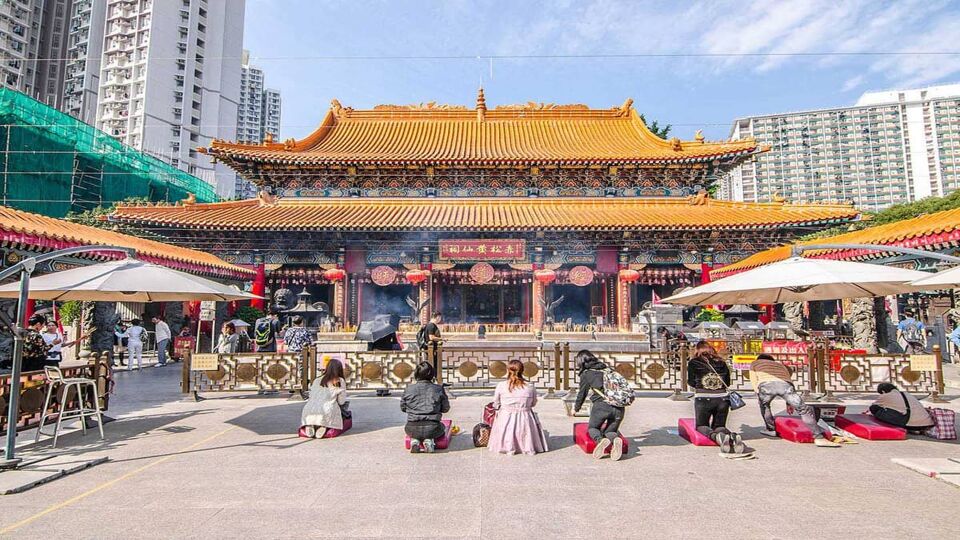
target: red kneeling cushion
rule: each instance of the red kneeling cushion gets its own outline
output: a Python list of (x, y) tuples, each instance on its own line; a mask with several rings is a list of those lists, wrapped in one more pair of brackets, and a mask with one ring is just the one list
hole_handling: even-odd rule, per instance
[[(775, 419), (776, 432), (782, 439), (797, 443), (812, 443), (814, 440), (814, 434), (802, 420), (799, 416), (777, 416)], [(824, 434), (829, 436), (829, 432)]]
[[(343, 421), (343, 425), (342, 429), (328, 428), (321, 438), (334, 438), (338, 436), (352, 428), (352, 418), (345, 418)], [(306, 431), (306, 426), (301, 426), (298, 432), (298, 436), (302, 438), (307, 438)]]
[[(447, 449), (450, 442), (451, 434), (452, 420), (444, 419), (440, 421), (445, 426), (445, 432), (444, 436), (435, 440), (435, 449)], [(409, 435), (405, 435), (405, 448), (409, 451), (411, 443), (411, 439)]]
[(718, 446), (712, 439), (696, 430), (695, 420), (692, 418), (680, 418), (678, 421), (678, 434), (696, 446)]
[(902, 428), (880, 422), (871, 415), (861, 414), (843, 414), (836, 417), (835, 422), (837, 427), (845, 430), (858, 437), (870, 440), (906, 440), (906, 430)]
[[(592, 453), (596, 447), (596, 442), (588, 435), (588, 423), (581, 422), (573, 424), (573, 435), (575, 443), (586, 453)], [(621, 435), (619, 437), (623, 444), (624, 453), (626, 453), (629, 448), (628, 441)], [(612, 445), (607, 447), (604, 453), (609, 454), (612, 449)]]

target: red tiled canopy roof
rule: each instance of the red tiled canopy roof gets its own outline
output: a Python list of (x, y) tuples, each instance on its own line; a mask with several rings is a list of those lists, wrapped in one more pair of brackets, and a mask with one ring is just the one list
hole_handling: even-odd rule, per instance
[(126, 247), (136, 249), (138, 258), (193, 273), (210, 274), (221, 277), (243, 280), (253, 279), (253, 271), (227, 263), (212, 254), (75, 223), (0, 206), (0, 241), (6, 244), (18, 244), (52, 250), (85, 245), (97, 245)]
[[(940, 249), (941, 246), (960, 241), (960, 209), (953, 209), (841, 234), (834, 236), (801, 242), (797, 244), (857, 244), (890, 245), (921, 249)], [(791, 254), (791, 245), (774, 248), (757, 253), (738, 262), (712, 271), (711, 276), (718, 278), (722, 277), (789, 258)], [(882, 257), (888, 253), (881, 250), (817, 250), (804, 252), (804, 256), (845, 260), (852, 260)]]

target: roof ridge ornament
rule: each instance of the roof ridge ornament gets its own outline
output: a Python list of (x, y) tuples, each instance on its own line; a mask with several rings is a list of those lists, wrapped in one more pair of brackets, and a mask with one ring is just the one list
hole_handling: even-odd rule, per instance
[(710, 198), (709, 193), (705, 190), (701, 190), (695, 195), (689, 196), (687, 199), (689, 204), (695, 206), (702, 206), (707, 204)]
[(702, 129), (700, 129), (695, 132), (694, 139), (697, 143), (704, 144), (705, 142), (705, 137), (704, 137)]
[(482, 86), (479, 86), (476, 103), (477, 118), (478, 122), (483, 122), (485, 118), (485, 114), (487, 110), (485, 99), (484, 91)]
[(257, 194), (258, 205), (261, 207), (268, 206), (274, 206), (278, 203), (278, 198), (274, 195), (270, 193), (266, 190), (260, 190)]
[(632, 98), (627, 98), (622, 105), (618, 108), (618, 116), (624, 117), (629, 116), (630, 110), (631, 112), (633, 102), (634, 102)]

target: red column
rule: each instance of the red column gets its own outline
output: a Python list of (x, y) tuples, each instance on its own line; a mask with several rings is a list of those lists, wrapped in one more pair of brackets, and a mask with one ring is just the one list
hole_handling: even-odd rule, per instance
[(632, 312), (630, 283), (621, 280), (618, 275), (617, 282), (617, 322), (618, 328), (622, 331), (630, 331), (632, 327), (631, 322), (631, 316)]
[(32, 299), (28, 299), (26, 303), (25, 310), (25, 316), (24, 321), (21, 321), (21, 323), (25, 328), (26, 323), (35, 312), (36, 310), (36, 301)]
[(532, 296), (531, 300), (532, 318), (532, 326), (536, 329), (542, 329), (545, 322), (545, 312), (541, 300), (544, 298), (545, 288), (543, 284), (535, 279), (532, 279)]
[[(251, 292), (256, 295), (261, 296), (265, 296), (266, 282), (265, 264), (260, 260), (255, 261), (255, 268), (256, 274), (253, 283)], [(261, 299), (251, 299), (251, 306), (261, 310), (265, 308), (265, 300)]]

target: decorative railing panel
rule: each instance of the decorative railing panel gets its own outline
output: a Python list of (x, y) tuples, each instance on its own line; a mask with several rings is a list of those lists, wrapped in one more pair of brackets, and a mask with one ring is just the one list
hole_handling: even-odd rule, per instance
[[(369, 389), (373, 388), (400, 389), (414, 381), (414, 371), (422, 355), (417, 351), (355, 351), (337, 354), (338, 360), (343, 360), (348, 389)], [(323, 365), (316, 365), (318, 376), (322, 375)]]
[(442, 381), (456, 388), (493, 388), (501, 381), (507, 378), (507, 363), (512, 360), (518, 360), (524, 364), (523, 376), (539, 389), (555, 388), (560, 376), (558, 372), (559, 362), (559, 349), (531, 348), (492, 348), (472, 349), (442, 348), (440, 352)]
[(871, 355), (859, 354), (844, 354), (832, 360), (825, 367), (825, 389), (834, 392), (874, 392), (879, 383), (886, 382), (894, 383), (900, 390), (917, 393), (939, 391), (938, 373), (934, 371), (911, 371), (910, 355), (904, 354)]
[[(658, 352), (626, 352), (598, 351), (593, 354), (613, 368), (634, 385), (637, 390), (656, 391), (670, 391), (680, 388), (682, 375), (679, 364), (672, 365), (668, 362), (669, 356)], [(568, 371), (571, 382), (570, 387), (579, 386), (579, 373), (575, 366), (571, 365)]]
[[(218, 368), (214, 370), (191, 372), (193, 392), (215, 392), (257, 390), (279, 391), (283, 390), (292, 391), (305, 390), (304, 363), (304, 355), (296, 353), (241, 353), (218, 355)], [(190, 369), (186, 364), (183, 369)]]

